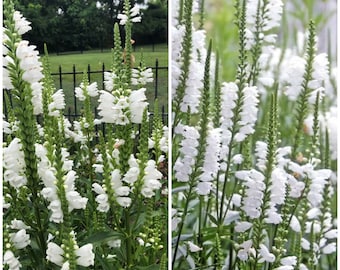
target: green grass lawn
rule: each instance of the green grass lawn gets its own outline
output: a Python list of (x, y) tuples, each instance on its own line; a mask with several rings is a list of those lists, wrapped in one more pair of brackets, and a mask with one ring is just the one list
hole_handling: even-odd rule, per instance
[[(103, 64), (109, 68), (111, 64), (111, 50), (105, 50), (102, 52), (99, 50), (95, 50), (91, 51), (85, 51), (82, 53), (78, 52), (74, 53), (70, 52), (70, 53), (58, 55), (54, 54), (50, 54), (49, 56), (51, 67), (51, 73), (58, 72), (60, 65), (63, 72), (71, 72), (74, 64), (77, 71), (82, 71), (86, 70), (89, 63), (91, 66), (91, 70), (100, 70)], [(168, 51), (165, 43), (159, 45), (155, 45), (155, 52), (152, 51), (152, 46), (148, 45), (137, 47), (133, 53), (136, 59), (135, 63), (136, 67), (140, 63), (142, 54), (144, 59), (145, 65), (153, 67), (157, 58), (160, 66), (168, 67)]]
[[(53, 75), (57, 89), (61, 88), (64, 90), (66, 102), (66, 111), (70, 109), (73, 114), (76, 106), (78, 114), (83, 104), (79, 100), (75, 106), (74, 102), (74, 87), (79, 85), (82, 81), (83, 75), (82, 73), (87, 71), (90, 64), (90, 71), (98, 71), (98, 73), (90, 74), (90, 82), (97, 82), (99, 89), (103, 89), (103, 77), (101, 71), (104, 63), (106, 71), (110, 69), (112, 56), (110, 50), (106, 50), (102, 53), (99, 49), (92, 51), (87, 51), (81, 54), (80, 52), (63, 54), (62, 55), (50, 54), (49, 58), (51, 69), (51, 73), (58, 73), (60, 65), (62, 73), (72, 73), (70, 74), (62, 74), (62, 83), (60, 86), (60, 80), (58, 75)], [(166, 44), (160, 44), (153, 47), (149, 45), (142, 47), (136, 47), (133, 53), (135, 57), (135, 66), (138, 66), (141, 60), (142, 52), (145, 65), (148, 67), (155, 67), (156, 63), (156, 59), (158, 59), (158, 72), (157, 97), (159, 101), (159, 105), (164, 106), (167, 110), (168, 98), (168, 69), (164, 67), (168, 67), (168, 52)], [(146, 93), (150, 106), (150, 110), (153, 110), (153, 102), (155, 95), (155, 79), (153, 83), (148, 83), (146, 87), (147, 89)], [(74, 65), (77, 75), (72, 74)], [(155, 70), (154, 71), (154, 78), (156, 77)]]

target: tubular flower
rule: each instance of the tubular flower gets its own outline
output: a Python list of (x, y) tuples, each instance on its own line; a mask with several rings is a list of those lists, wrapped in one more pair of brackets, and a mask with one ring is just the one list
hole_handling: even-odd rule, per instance
[(150, 198), (155, 195), (155, 191), (160, 189), (162, 186), (160, 181), (158, 181), (162, 178), (162, 174), (157, 170), (156, 163), (154, 160), (148, 160), (147, 165), (144, 170), (145, 174), (143, 179), (144, 181), (141, 192), (144, 197)]
[(20, 140), (18, 138), (14, 138), (8, 146), (3, 149), (3, 165), (5, 170), (4, 175), (4, 180), (10, 184), (14, 188), (18, 189), (23, 186), (27, 184), (27, 179), (25, 175), (25, 171), (26, 167), (24, 157)]
[(23, 17), (23, 16), (19, 11), (15, 11), (13, 14), (13, 18), (15, 22), (15, 30), (19, 33), (17, 34), (22, 35), (26, 33), (32, 29), (31, 25), (30, 27), (31, 22), (27, 21), (25, 17)]
[(139, 124), (143, 121), (142, 120), (143, 113), (148, 104), (146, 101), (146, 97), (145, 94), (146, 88), (141, 88), (138, 90), (131, 91), (131, 93), (129, 97), (129, 108), (131, 115), (131, 122), (134, 123)]
[(4, 265), (8, 265), (9, 269), (10, 270), (19, 270), (22, 266), (20, 262), (17, 257), (16, 258), (12, 251), (8, 250), (4, 253), (4, 255), (3, 259)]
[(253, 86), (254, 87), (248, 87), (248, 86), (243, 89), (244, 97), (241, 114), (241, 119), (238, 123), (240, 127), (239, 132), (235, 135), (235, 139), (238, 143), (239, 142), (243, 141), (248, 135), (253, 133), (255, 131), (254, 128), (255, 123), (257, 119), (258, 106), (257, 108), (257, 106), (259, 102), (258, 97), (258, 92), (257, 87)]
[(132, 72), (132, 77), (131, 81), (132, 85), (145, 85), (148, 83), (153, 82), (153, 73), (151, 68), (148, 68), (146, 69), (141, 70), (137, 69), (133, 69)]
[[(131, 22), (141, 22), (140, 10), (138, 6), (136, 4), (132, 9), (131, 7), (130, 14)], [(123, 25), (125, 25), (128, 19), (128, 16), (125, 14), (118, 14), (117, 18), (120, 20), (120, 24)]]
[(246, 215), (252, 219), (260, 217), (261, 212), (260, 211), (261, 206), (263, 201), (263, 192), (265, 188), (264, 179), (264, 175), (261, 173), (253, 169), (249, 171), (237, 171), (235, 176), (241, 180), (245, 181), (246, 191), (245, 196), (243, 200), (243, 204), (241, 208), (245, 211)]
[(11, 241), (17, 250), (18, 249), (22, 249), (26, 247), (26, 246), (30, 244), (30, 238), (29, 234), (27, 234), (25, 229), (20, 229), (18, 232), (10, 234), (10, 237)]
[(31, 45), (25, 40), (21, 40), (18, 44), (16, 50), (16, 56), (20, 61), (20, 67), (23, 71), (22, 79), (30, 84), (33, 92), (32, 104), (34, 105), (34, 114), (38, 114), (42, 113), (41, 86), (39, 82), (43, 77), (41, 64), (39, 61), (38, 51), (35, 50), (36, 46)]
[(221, 131), (220, 127), (215, 129), (211, 129), (208, 131), (207, 142), (207, 146), (204, 159), (202, 171), (203, 171), (200, 177), (200, 181), (197, 185), (197, 193), (200, 195), (205, 195), (209, 194), (212, 186), (212, 181), (217, 175), (219, 169), (220, 151)]
[(59, 117), (61, 112), (59, 111), (64, 109), (66, 104), (65, 103), (65, 99), (64, 94), (62, 89), (60, 89), (52, 95), (52, 102), (48, 105), (49, 115)]
[(193, 47), (191, 50), (191, 61), (190, 61), (188, 78), (186, 82), (185, 94), (182, 101), (181, 106), (181, 112), (188, 112), (189, 109), (191, 113), (197, 113), (199, 105), (201, 94), (201, 89), (203, 88), (204, 66), (204, 60), (206, 56), (205, 42), (204, 42), (206, 34), (204, 30), (193, 31), (193, 37), (192, 35), (193, 43)]
[(174, 165), (175, 176), (178, 181), (183, 182), (189, 182), (189, 176), (192, 172), (192, 165), (194, 164), (196, 155), (197, 155), (197, 151), (196, 147), (198, 146), (199, 133), (195, 127), (183, 125), (180, 125), (176, 127), (175, 133), (183, 135), (183, 139), (180, 143), (181, 147), (179, 151), (182, 155), (176, 161)]
[[(92, 83), (89, 85), (86, 86), (86, 88), (83, 82), (82, 82), (79, 87), (76, 87), (75, 90), (75, 94), (77, 98), (81, 101), (84, 101), (85, 99), (85, 94), (86, 94), (91, 97), (95, 97), (98, 96), (99, 92), (98, 91), (98, 87), (97, 82)], [(106, 71), (105, 73), (107, 73)]]

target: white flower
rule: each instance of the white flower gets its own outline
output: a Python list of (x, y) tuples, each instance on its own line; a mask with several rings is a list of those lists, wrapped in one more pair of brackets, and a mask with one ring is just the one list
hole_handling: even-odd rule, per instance
[(122, 186), (121, 175), (119, 169), (116, 169), (111, 172), (111, 185), (113, 189), (116, 189)]
[[(127, 113), (129, 107), (133, 109), (132, 116), (130, 117), (134, 117), (133, 120), (137, 119), (142, 118), (142, 115), (139, 115), (142, 106), (142, 112), (143, 112), (145, 104), (140, 100), (133, 100), (134, 104), (129, 103), (128, 97), (123, 96), (117, 97), (113, 95), (106, 91), (100, 91), (101, 94), (99, 100), (99, 104), (98, 108), (99, 112), (98, 114), (102, 117), (101, 122), (110, 123), (114, 123), (120, 125), (125, 125), (129, 123), (129, 119)], [(141, 96), (140, 91), (132, 91), (138, 93), (134, 93), (132, 98), (139, 97)], [(144, 97), (145, 100), (145, 94)], [(134, 108), (131, 107), (134, 106)]]
[(333, 239), (337, 237), (337, 229), (333, 229), (329, 231), (324, 234), (324, 236), (328, 239)]
[(90, 97), (94, 97), (98, 96), (99, 92), (98, 91), (98, 87), (97, 82), (95, 82), (91, 83), (91, 84), (87, 86), (87, 90), (88, 94)]
[(142, 70), (137, 69), (133, 69), (132, 72), (131, 84), (134, 85), (145, 85), (148, 83), (153, 82), (153, 75), (151, 67), (146, 69)]
[[(139, 8), (136, 4), (130, 11), (130, 16), (131, 22), (139, 22), (141, 21), (141, 17), (137, 15), (141, 14), (140, 13)], [(123, 25), (125, 25), (128, 19), (128, 16), (125, 14), (118, 14), (117, 18), (120, 20), (120, 24)]]
[[(204, 182), (208, 182), (213, 180), (217, 175), (219, 168), (220, 152), (221, 132), (220, 128), (212, 129), (212, 128), (208, 130), (207, 141), (206, 140), (207, 145), (203, 164), (202, 173), (199, 179), (200, 181)], [(204, 193), (200, 192), (198, 193), (201, 195), (205, 195), (209, 194), (211, 188), (211, 184), (204, 183), (205, 189)]]
[(284, 266), (295, 266), (297, 262), (297, 257), (295, 256), (287, 256), (289, 257), (285, 257), (280, 260), (280, 263)]
[(19, 230), (24, 229), (30, 229), (31, 227), (26, 225), (22, 220), (19, 220), (15, 219), (11, 221), (11, 223), (10, 228), (13, 229)]
[(8, 265), (9, 266), (9, 270), (19, 270), (21, 267), (22, 266), (18, 259), (18, 258), (15, 257), (12, 251), (8, 250), (6, 250), (6, 252), (4, 254), (3, 261), (4, 265)]
[(130, 192), (130, 188), (126, 186), (122, 186), (120, 187), (115, 190), (115, 194), (118, 196), (128, 196)]
[(311, 209), (307, 212), (307, 215), (308, 219), (314, 219), (318, 217), (321, 213), (320, 209), (315, 207)]
[(261, 244), (260, 245), (260, 252), (259, 250), (261, 257), (259, 261), (260, 263), (265, 261), (271, 263), (275, 261), (275, 255), (269, 252), (268, 248), (265, 245)]
[(93, 245), (91, 244), (86, 244), (80, 248), (75, 250), (75, 254), (77, 255), (77, 264), (82, 266), (87, 267), (91, 265), (94, 265), (94, 261), (95, 255), (93, 252)]
[(74, 209), (85, 209), (87, 204), (88, 198), (81, 197), (79, 193), (76, 191), (70, 191), (66, 193), (66, 197), (68, 202), (68, 208), (69, 212), (73, 210)]
[(293, 198), (297, 198), (301, 196), (302, 191), (304, 190), (305, 186), (304, 182), (297, 181), (295, 177), (292, 175), (288, 174), (287, 176), (288, 184), (290, 189), (289, 194), (289, 196)]
[(143, 182), (144, 181), (141, 192), (144, 197), (151, 198), (154, 194), (155, 196), (155, 190), (159, 190), (162, 186), (161, 182), (159, 181), (162, 177), (162, 173), (160, 173), (157, 169), (157, 168), (156, 164), (154, 160), (148, 160), (146, 168), (145, 166)]
[(263, 183), (264, 179), (264, 175), (253, 169), (249, 171), (237, 171), (235, 175), (238, 178), (245, 181), (245, 186), (247, 187), (245, 196), (243, 200), (243, 206), (241, 207), (250, 218), (258, 218), (261, 214), (260, 210), (261, 208), (263, 196), (263, 191), (265, 188), (265, 184)]
[(249, 256), (249, 255), (254, 254), (254, 248), (252, 248), (252, 240), (248, 240), (244, 242), (240, 245), (240, 250), (238, 251), (237, 256), (241, 261), (245, 261), (248, 260)]
[(272, 203), (276, 205), (281, 205), (284, 203), (285, 199), (286, 188), (287, 178), (286, 174), (284, 170), (279, 168), (275, 168), (272, 173), (271, 175), (272, 183), (270, 187), (271, 194), (270, 197)]
[(85, 99), (85, 94), (86, 94), (91, 97), (94, 97), (98, 95), (98, 89), (97, 82), (92, 83), (92, 84), (86, 86), (86, 88), (83, 82), (80, 85), (80, 87), (76, 87), (75, 90), (75, 94), (77, 98), (81, 101), (84, 101)]
[(59, 15), (63, 15), (64, 13), (64, 11), (60, 8), (58, 8), (57, 13)]
[(5, 63), (3, 63), (4, 66), (2, 70), (3, 71), (2, 78), (3, 78), (2, 82), (3, 86), (2, 84), (3, 89), (7, 89), (10, 90), (14, 88), (14, 87), (11, 81), (10, 75), (8, 69), (5, 68)]
[(83, 89), (80, 87), (76, 87), (75, 90), (75, 95), (80, 101), (84, 101), (85, 99), (85, 97), (83, 93)]
[(52, 221), (56, 223), (62, 223), (63, 221), (63, 214), (61, 206), (61, 203), (59, 199), (57, 199), (52, 201), (51, 200), (50, 206), (49, 204), (48, 209), (52, 211), (52, 214), (50, 218), (50, 221)]
[(266, 168), (267, 157), (267, 144), (266, 142), (258, 141), (256, 143), (255, 151), (255, 155), (257, 159), (256, 160), (256, 165), (262, 173), (263, 172), (264, 172)]
[(264, 21), (263, 31), (268, 31), (276, 27), (280, 26), (281, 21), (281, 17), (283, 10), (283, 2), (280, 0), (269, 0), (265, 8), (265, 12), (263, 17), (265, 18)]
[(187, 242), (189, 249), (189, 251), (192, 252), (197, 252), (203, 250), (202, 248), (196, 245), (190, 241)]
[(8, 147), (3, 148), (3, 166), (5, 170), (4, 173), (4, 180), (10, 184), (14, 188), (18, 189), (23, 186), (27, 184), (27, 179), (25, 175), (25, 170), (26, 166), (25, 163), (24, 154), (21, 148), (22, 148), (20, 140), (18, 138), (14, 138), (8, 146)]
[(137, 181), (138, 177), (140, 171), (138, 167), (130, 167), (126, 174), (124, 176), (122, 180), (127, 183), (131, 184), (131, 185)]
[(64, 253), (63, 249), (56, 244), (52, 242), (49, 242), (47, 246), (46, 257), (47, 260), (52, 262), (58, 265), (58, 266), (62, 266), (63, 262), (64, 262), (63, 253)]
[(178, 182), (185, 182), (189, 181), (189, 176), (192, 171), (192, 165), (194, 164), (197, 153), (196, 147), (198, 146), (198, 142), (199, 134), (198, 130), (194, 127), (182, 125), (177, 125), (175, 132), (183, 135), (183, 139), (180, 143), (181, 147), (179, 151), (181, 155), (176, 161), (174, 165), (175, 176)]
[(132, 201), (131, 202), (131, 198), (127, 197), (117, 197), (116, 199), (118, 204), (123, 207), (126, 208), (130, 206)]
[(273, 224), (278, 224), (282, 221), (281, 214), (279, 214), (277, 210), (277, 206), (281, 205), (285, 202), (286, 186), (287, 178), (286, 174), (284, 170), (278, 167), (272, 171), (271, 178), (272, 181), (269, 189), (271, 193), (270, 194), (270, 204), (269, 202), (270, 207), (266, 210), (266, 217), (265, 219), (266, 223)]
[(42, 84), (39, 82), (34, 82), (31, 84), (32, 94), (32, 99), (31, 99), (33, 106), (33, 114), (36, 115), (37, 115), (43, 112), (42, 99)]
[(313, 172), (311, 176), (311, 181), (310, 190), (307, 195), (307, 198), (313, 207), (316, 207), (320, 205), (323, 199), (323, 197), (322, 193), (327, 180), (330, 178), (331, 174), (331, 170), (325, 169), (321, 170), (318, 170)]
[[(281, 0), (271, 0), (267, 1), (255, 0), (248, 0), (247, 3), (246, 15), (247, 29), (247, 37), (248, 37), (246, 49), (249, 50), (251, 49), (255, 42), (253, 35), (249, 36), (250, 33), (254, 33), (257, 31), (256, 26), (257, 18), (257, 14), (260, 18), (260, 29), (259, 37), (270, 43), (274, 43), (275, 39), (269, 33), (269, 38), (266, 38), (267, 33), (272, 29), (280, 25), (281, 17), (283, 10), (283, 4)], [(259, 14), (258, 12), (258, 8), (260, 9)]]
[(108, 196), (105, 192), (103, 188), (98, 183), (94, 183), (93, 185), (92, 183), (92, 190), (98, 194), (96, 197), (95, 201), (98, 203), (97, 210), (101, 212), (108, 212), (110, 208), (109, 202), (108, 200)]
[(322, 53), (317, 55), (316, 55), (314, 59), (313, 60), (313, 69), (312, 76), (313, 80), (316, 80), (320, 82), (320, 84), (316, 87), (320, 87), (322, 82), (329, 78), (329, 65), (328, 56), (326, 53)]
[(30, 244), (30, 236), (27, 234), (25, 229), (22, 229), (15, 233), (11, 233), (10, 235), (11, 241), (16, 248), (19, 249), (25, 248), (26, 246)]
[(43, 74), (41, 73), (42, 69), (41, 64), (38, 60), (39, 59), (38, 55), (38, 51), (35, 50), (36, 47), (32, 45), (28, 46), (28, 41), (24, 40), (21, 40), (18, 44), (16, 52), (16, 56), (20, 59), (20, 67), (24, 72), (22, 76), (23, 79), (31, 84), (39, 81), (39, 80), (43, 78)]
[(295, 215), (293, 215), (290, 222), (290, 226), (292, 230), (296, 232), (300, 232), (301, 230), (301, 226), (299, 221)]
[(15, 24), (15, 30), (19, 33), (17, 34), (22, 35), (24, 34), (32, 29), (31, 25), (30, 27), (31, 22), (27, 21), (25, 17), (18, 11), (14, 11), (13, 16), (13, 17)]
[(121, 240), (119, 239), (115, 239), (117, 240), (111, 240), (107, 242), (107, 245), (111, 248), (120, 248), (121, 246)]
[(63, 263), (61, 270), (69, 270), (70, 264), (69, 266), (69, 261), (67, 261)]
[(280, 73), (280, 81), (283, 85), (287, 85), (286, 89), (284, 91), (290, 100), (296, 100), (299, 95), (301, 91), (301, 86), (303, 81), (303, 77), (305, 70), (305, 66), (306, 62), (304, 61), (306, 60), (301, 57), (297, 56), (292, 56), (286, 60), (287, 61), (282, 64), (282, 69)]
[(114, 72), (104, 72), (104, 85), (106, 90), (109, 91), (113, 91), (114, 87), (114, 81), (117, 76), (116, 75)]
[(197, 184), (196, 191), (198, 195), (208, 195), (210, 192), (212, 188), (212, 183), (210, 182), (200, 182)]
[(120, 25), (125, 25), (128, 19), (128, 16), (124, 14), (118, 14), (117, 19), (120, 20)]
[(60, 116), (60, 112), (57, 110), (62, 110), (64, 109), (66, 104), (65, 101), (64, 94), (62, 89), (60, 89), (52, 95), (52, 99), (53, 101), (48, 105), (49, 115), (58, 117)]
[(138, 90), (131, 91), (131, 93), (129, 97), (129, 101), (130, 101), (129, 107), (131, 114), (131, 122), (139, 124), (143, 121), (142, 120), (143, 113), (148, 104), (146, 101), (146, 97), (145, 94), (146, 88), (141, 88)]
[(243, 164), (241, 163), (245, 160), (244, 159), (242, 154), (236, 154), (236, 155), (232, 157), (232, 161), (233, 163), (238, 165), (239, 164)]
[(336, 244), (337, 243), (333, 242), (327, 245), (322, 249), (322, 253), (325, 254), (331, 254), (335, 252), (336, 252), (337, 248), (336, 249)]
[(245, 222), (237, 222), (235, 227), (235, 231), (238, 232), (244, 232), (246, 231), (252, 227), (252, 223), (244, 221)]
[(98, 203), (97, 210), (101, 212), (108, 212), (110, 208), (109, 202), (108, 199), (108, 195), (104, 193), (103, 194), (99, 194), (96, 198), (95, 201)]
[(243, 93), (244, 97), (241, 111), (240, 116), (241, 114), (241, 118), (239, 122), (240, 127), (239, 132), (235, 135), (235, 139), (238, 143), (239, 142), (243, 141), (248, 135), (253, 133), (255, 131), (254, 128), (253, 128), (257, 119), (257, 114), (258, 110), (257, 106), (259, 101), (258, 98), (258, 90), (256, 86), (248, 87), (248, 86), (243, 89)]

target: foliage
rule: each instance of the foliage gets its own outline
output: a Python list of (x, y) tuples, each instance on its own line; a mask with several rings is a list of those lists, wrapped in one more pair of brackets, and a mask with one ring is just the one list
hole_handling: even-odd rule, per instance
[[(211, 42), (205, 46), (206, 33), (202, 26), (202, 14), (216, 22), (221, 18), (211, 10), (211, 3), (216, 1), (203, 1), (207, 5), (198, 9), (197, 1), (179, 1), (174, 2), (171, 17), (173, 40), (172, 77), (173, 81), (172, 176), (172, 269), (215, 269), (246, 270), (273, 269), (277, 270), (318, 269), (336, 269), (336, 263), (336, 196), (336, 135), (336, 86), (332, 83), (336, 66), (330, 65), (327, 54), (318, 52), (317, 28), (312, 15), (309, 19), (308, 30), (297, 35), (301, 38), (294, 45), (284, 40), (277, 41), (279, 33), (292, 34), (281, 21), (281, 17), (286, 11), (281, 0), (234, 0), (234, 21), (238, 40), (232, 39), (235, 35), (224, 38), (229, 32), (225, 25), (212, 28), (207, 22), (207, 33), (219, 49), (218, 54), (211, 53)], [(228, 58), (228, 52), (220, 51), (221, 47), (225, 50), (237, 51), (237, 62), (233, 65)], [(230, 82), (222, 81), (233, 76)], [(225, 9), (221, 14), (231, 13)]]
[[(148, 115), (144, 84), (152, 79), (152, 72), (143, 66), (137, 71), (132, 71), (130, 36), (132, 21), (129, 1), (125, 1), (123, 17), (125, 21), (126, 44), (130, 44), (130, 48), (123, 48), (118, 26), (115, 27), (115, 43), (112, 54), (113, 61), (110, 72), (105, 72), (106, 91), (99, 90), (96, 82), (90, 84), (85, 73), (81, 84), (75, 90), (76, 96), (83, 105), (84, 109), (80, 118), (71, 124), (63, 115), (65, 101), (63, 89), (56, 90), (50, 73), (51, 69), (46, 47), (43, 59), (39, 62), (38, 51), (21, 36), (31, 29), (28, 21), (16, 10), (10, 0), (6, 0), (4, 14), (4, 83), (4, 88), (11, 92), (14, 107), (9, 108), (9, 120), (4, 122), (4, 194), (3, 198), (4, 216), (4, 269), (19, 269), (163, 269), (167, 262), (166, 251), (167, 229), (167, 185), (166, 172), (162, 173), (166, 163), (167, 145), (166, 130), (157, 114), (152, 120)], [(95, 119), (91, 109), (93, 97), (98, 100), (99, 119)], [(96, 130), (95, 125), (103, 126), (106, 130), (105, 134)]]
[[(112, 27), (114, 23), (119, 22), (117, 17), (123, 10), (123, 0), (117, 1), (83, 1), (79, 0), (73, 1), (65, 0), (45, 1), (39, 0), (31, 1), (19, 0), (16, 6), (32, 23), (33, 30), (26, 34), (27, 38), (37, 45), (41, 53), (45, 42), (51, 52), (60, 52), (78, 50), (87, 50), (95, 48), (107, 48), (111, 45), (113, 36)], [(136, 29), (136, 39), (142, 42), (139, 44), (160, 43), (166, 41), (166, 18), (167, 10), (163, 3), (155, 3), (148, 5), (143, 14), (144, 19)], [(130, 3), (140, 2), (144, 3), (144, 1), (132, 1)], [(122, 37), (125, 29), (121, 27)], [(146, 36), (142, 39), (142, 35)]]

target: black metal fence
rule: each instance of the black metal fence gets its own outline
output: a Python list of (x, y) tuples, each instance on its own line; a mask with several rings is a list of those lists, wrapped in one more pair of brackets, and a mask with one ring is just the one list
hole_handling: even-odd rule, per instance
[[(85, 72), (90, 83), (96, 81), (98, 84), (98, 88), (105, 90), (104, 77), (104, 72), (109, 71), (103, 63), (101, 70), (92, 70), (89, 64), (86, 71), (77, 71), (75, 65), (73, 65), (72, 71), (64, 72), (60, 65), (57, 72), (51, 74), (54, 79), (56, 87), (64, 90), (66, 106), (64, 114), (69, 120), (71, 122), (75, 120), (81, 116), (82, 108), (82, 102), (78, 101), (75, 95), (75, 88), (79, 86), (83, 78)], [(168, 116), (167, 110), (168, 98), (168, 67), (159, 66), (158, 60), (156, 58), (155, 66), (151, 67), (153, 71), (154, 78), (153, 82), (146, 85), (146, 93), (149, 104), (150, 115), (152, 116), (154, 100), (158, 99), (159, 108), (162, 114), (163, 121), (166, 125)], [(14, 107), (10, 91), (7, 91), (8, 100), (4, 98), (3, 107), (6, 120), (8, 116), (8, 106)], [(95, 117), (98, 117), (97, 106), (97, 101), (93, 99), (93, 109)]]

